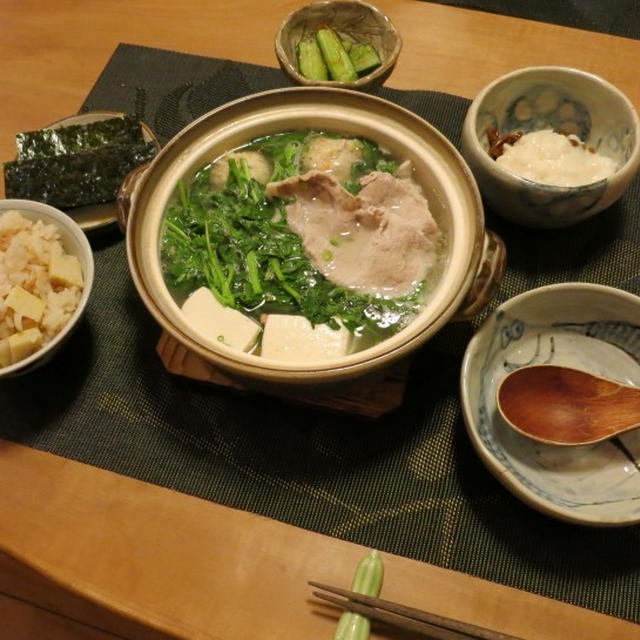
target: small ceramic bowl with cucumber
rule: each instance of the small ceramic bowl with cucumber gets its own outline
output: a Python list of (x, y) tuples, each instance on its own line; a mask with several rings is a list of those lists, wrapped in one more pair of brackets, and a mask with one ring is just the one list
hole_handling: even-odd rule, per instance
[(400, 34), (387, 16), (376, 7), (359, 1), (331, 0), (322, 0), (299, 8), (286, 17), (278, 30), (275, 41), (275, 51), (282, 70), (294, 83), (310, 86), (333, 86), (364, 90), (379, 88), (390, 75), (397, 61), (402, 45)]

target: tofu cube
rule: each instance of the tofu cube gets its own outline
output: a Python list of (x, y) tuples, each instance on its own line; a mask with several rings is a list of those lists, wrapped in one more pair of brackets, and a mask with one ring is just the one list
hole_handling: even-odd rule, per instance
[(31, 319), (39, 323), (45, 310), (46, 303), (42, 300), (19, 286), (15, 285), (10, 291), (4, 303), (17, 314)]
[(0, 367), (5, 367), (11, 364), (11, 356), (8, 337), (0, 340)]
[(261, 353), (263, 357), (295, 364), (303, 364), (330, 361), (348, 354), (351, 346), (352, 334), (342, 326), (336, 331), (324, 323), (313, 327), (307, 318), (300, 316), (277, 314), (270, 314), (266, 320), (262, 342)]
[(183, 304), (182, 310), (189, 326), (204, 345), (214, 347), (223, 344), (239, 350), (247, 352), (255, 345), (262, 328), (260, 324), (237, 310), (222, 305), (207, 287), (201, 287), (191, 294)]
[(76, 256), (67, 254), (56, 255), (52, 253), (49, 264), (49, 275), (52, 285), (72, 286), (83, 287), (83, 276), (80, 262)]
[(43, 336), (39, 329), (34, 327), (8, 337), (9, 348), (12, 364), (24, 359), (36, 351), (42, 346), (43, 340)]

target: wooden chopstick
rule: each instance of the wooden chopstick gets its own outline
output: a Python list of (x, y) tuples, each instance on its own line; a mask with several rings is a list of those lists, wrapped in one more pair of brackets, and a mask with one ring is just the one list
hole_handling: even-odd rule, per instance
[(389, 601), (360, 594), (344, 589), (311, 581), (308, 585), (342, 597), (338, 598), (314, 590), (313, 595), (319, 598), (361, 615), (405, 629), (425, 634), (436, 640), (524, 640), (503, 633), (445, 617)]

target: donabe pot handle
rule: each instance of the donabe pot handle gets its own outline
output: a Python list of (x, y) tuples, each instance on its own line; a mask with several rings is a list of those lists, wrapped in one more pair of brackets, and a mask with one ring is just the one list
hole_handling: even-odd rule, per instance
[(117, 219), (118, 225), (122, 233), (126, 234), (127, 225), (133, 194), (140, 180), (151, 163), (147, 163), (134, 168), (130, 171), (125, 178), (120, 187), (116, 198), (117, 206)]
[(506, 247), (500, 236), (487, 229), (485, 233), (482, 257), (474, 280), (462, 304), (456, 313), (454, 320), (460, 321), (467, 320), (478, 314), (494, 297), (500, 287), (506, 264)]

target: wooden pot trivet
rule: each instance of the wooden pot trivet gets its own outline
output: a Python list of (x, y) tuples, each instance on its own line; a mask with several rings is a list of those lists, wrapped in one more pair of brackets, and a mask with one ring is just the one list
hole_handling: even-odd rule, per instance
[(166, 370), (173, 374), (222, 387), (226, 387), (241, 391), (257, 390), (293, 401), (371, 418), (376, 418), (402, 405), (407, 381), (409, 362), (405, 359), (392, 369), (374, 377), (368, 377), (341, 384), (336, 388), (325, 390), (309, 390), (305, 387), (289, 387), (282, 389), (273, 387), (252, 389), (233, 378), (185, 347), (169, 334), (163, 331), (156, 349)]

